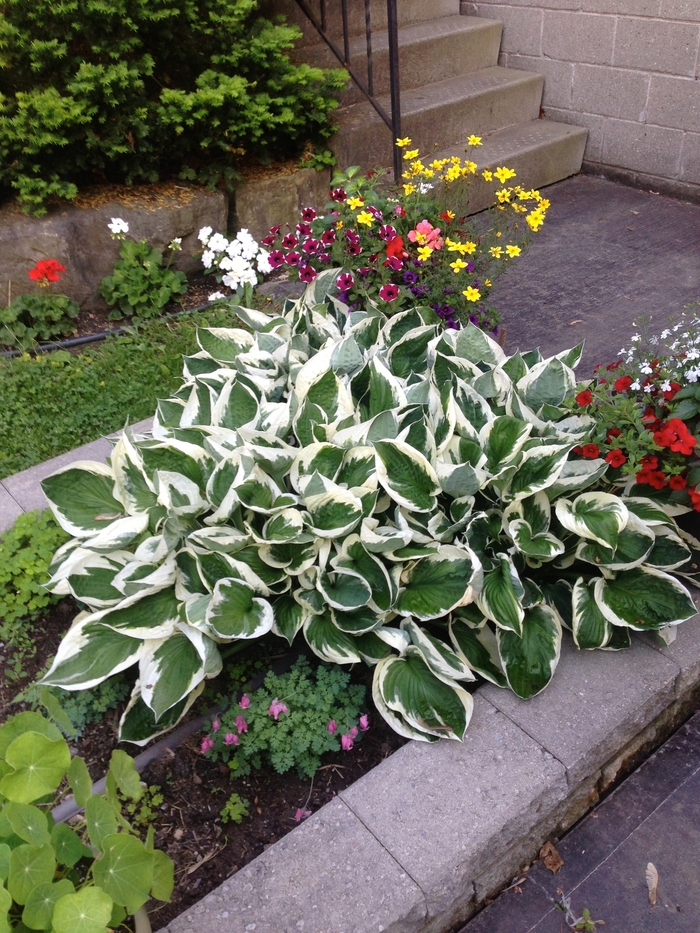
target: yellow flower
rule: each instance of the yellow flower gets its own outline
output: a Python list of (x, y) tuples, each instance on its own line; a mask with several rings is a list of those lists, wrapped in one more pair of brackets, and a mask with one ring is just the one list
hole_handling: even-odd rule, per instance
[(492, 283), (490, 279), (486, 278), (484, 281), (484, 283), (485, 287), (489, 288), (492, 287)]
[(417, 158), (419, 154), (419, 149), (413, 150), (407, 150), (403, 155), (403, 160), (412, 160)]
[(335, 226), (336, 229), (342, 229), (344, 225), (342, 220), (338, 220), (340, 221), (336, 221)]
[(362, 207), (364, 203), (363, 199), (360, 197), (352, 196), (347, 201), (348, 206), (353, 210), (356, 210)]
[(478, 146), (482, 145), (482, 140), (480, 136), (470, 135), (467, 141), (469, 146)]
[(458, 167), (461, 163), (461, 159), (457, 156), (452, 156), (449, 161), (454, 165)]
[(433, 178), (435, 174), (435, 172), (430, 169), (424, 169), (422, 173), (425, 178)]
[(447, 238), (445, 241), (449, 251), (455, 251), (460, 253), (461, 255), (474, 253), (476, 249), (476, 243), (471, 242), (461, 243)]
[(489, 248), (489, 254), (495, 258), (501, 258), (503, 251), (502, 247), (498, 246), (494, 247)]
[(416, 175), (424, 171), (424, 167), (422, 161), (419, 160), (412, 162), (410, 167), (414, 175)]
[(482, 173), (482, 177), (487, 181), (492, 181), (493, 177), (493, 173), (492, 172), (488, 170), (484, 170)]
[(501, 238), (502, 234), (500, 231), (496, 233), (496, 237), (499, 238)]
[(358, 223), (364, 224), (368, 226), (371, 226), (373, 222), (373, 215), (366, 211), (362, 211), (362, 212), (358, 214), (356, 219)]
[(415, 192), (416, 191), (416, 187), (414, 185), (410, 184), (404, 184), (403, 189), (404, 187), (404, 193), (405, 195), (409, 195)]
[(445, 174), (445, 180), (449, 182), (456, 181), (460, 177), (461, 171), (459, 167), (454, 165), (449, 168)]
[(534, 210), (527, 216), (526, 220), (531, 229), (536, 232), (543, 223), (544, 222), (544, 218), (539, 210)]
[(496, 178), (503, 184), (510, 178), (516, 177), (516, 173), (512, 170), (505, 167), (499, 167), (494, 173)]
[(474, 174), (476, 173), (477, 165), (474, 161), (466, 161), (464, 167), (464, 169), (467, 173)]
[(426, 246), (422, 246), (417, 249), (418, 258), (423, 261), (425, 261), (429, 259), (433, 252), (433, 248)]
[(463, 251), (470, 255), (474, 253), (477, 248), (477, 244), (470, 241), (468, 241), (463, 244)]
[(510, 258), (518, 257), (521, 253), (521, 248), (516, 245), (505, 245), (506, 252)]
[(478, 301), (481, 296), (481, 294), (479, 290), (471, 286), (466, 289), (462, 293), (467, 300), (473, 302)]
[(436, 171), (440, 171), (444, 167), (448, 160), (437, 160), (437, 159), (430, 163), (430, 168)]
[(508, 203), (510, 198), (510, 193), (509, 189), (504, 188), (496, 192), (496, 195), (498, 199), (499, 203), (503, 204), (504, 203)]
[(444, 212), (448, 220), (449, 221), (450, 221), (454, 220), (455, 216), (454, 212), (451, 211), (451, 210), (447, 210)]
[(546, 199), (544, 199), (540, 198), (539, 208), (544, 211), (546, 211), (551, 205), (551, 203)]
[(411, 138), (407, 137), (403, 138), (398, 138), (396, 141), (396, 146), (402, 148), (403, 148), (411, 144)]
[(450, 264), (450, 266), (455, 274), (457, 274), (463, 269), (467, 267), (467, 263), (462, 260), (458, 258), (457, 260)]

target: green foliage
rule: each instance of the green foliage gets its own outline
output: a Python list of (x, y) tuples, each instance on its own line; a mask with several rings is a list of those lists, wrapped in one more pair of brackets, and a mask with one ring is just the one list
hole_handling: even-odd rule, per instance
[[(154, 850), (151, 836), (144, 845), (121, 813), (120, 794), (135, 805), (144, 796), (132, 758), (118, 750), (112, 753), (104, 795), (92, 794), (92, 781), (82, 758), (71, 758), (69, 747), (57, 728), (37, 712), (23, 712), (9, 719), (0, 729), (0, 859), (4, 868), (0, 875), (0, 927), (9, 933), (29, 929), (50, 930), (54, 933), (103, 933), (106, 927), (141, 909), (150, 896), (169, 902), (173, 887), (173, 864), (163, 852)], [(85, 814), (70, 824), (54, 822), (50, 811), (60, 795), (59, 788), (66, 779), (78, 805), (85, 808)]]
[(0, 309), (0, 343), (10, 346), (25, 348), (30, 346), (36, 341), (46, 342), (67, 335), (75, 331), (74, 321), (79, 315), (79, 305), (65, 295), (40, 293), (17, 296), (7, 308)]
[[(349, 735), (354, 726), (355, 738), (361, 734), (358, 730), (359, 720), (366, 699), (364, 687), (350, 684), (350, 675), (340, 669), (311, 664), (302, 656), (289, 672), (280, 675), (268, 674), (263, 687), (251, 694), (249, 706), (242, 707), (237, 704), (219, 717), (220, 728), (211, 735), (215, 747), (208, 754), (229, 762), (236, 776), (249, 774), (251, 769), (258, 769), (270, 764), (281, 774), (294, 767), (301, 773), (312, 777), (320, 765), (322, 754), (340, 750), (342, 734)], [(276, 717), (270, 712), (273, 702), (283, 703), (286, 709)], [(226, 736), (235, 736), (238, 744), (227, 744)], [(327, 728), (332, 721), (336, 724), (332, 732)]]
[(49, 510), (43, 512), (35, 511), (20, 515), (14, 525), (0, 537), (0, 640), (13, 647), (13, 659), (3, 672), (6, 677), (15, 680), (20, 678), (25, 661), (35, 653), (36, 645), (30, 625), (49, 606), (59, 600), (45, 588), (49, 578), (48, 569), (55, 551), (67, 538), (66, 534), (55, 521)]
[(73, 725), (71, 736), (78, 737), (84, 732), (86, 725), (102, 720), (106, 713), (116, 708), (128, 698), (131, 690), (131, 683), (125, 675), (118, 675), (114, 678), (103, 682), (89, 689), (77, 691), (66, 691), (56, 688), (51, 691), (56, 697), (61, 706)]
[(335, 166), (337, 162), (335, 155), (328, 149), (319, 147), (315, 149), (311, 148), (306, 151), (299, 163), (299, 168), (312, 168), (320, 171), (326, 168), (331, 168)]
[(187, 289), (187, 280), (184, 273), (170, 269), (170, 259), (164, 267), (162, 252), (148, 245), (145, 239), (138, 241), (123, 239), (120, 251), (120, 259), (116, 262), (112, 275), (104, 278), (98, 291), (111, 307), (119, 309), (111, 313), (110, 318), (132, 317), (137, 321), (159, 317), (163, 309), (174, 297), (185, 293)]
[(164, 798), (161, 788), (157, 785), (150, 785), (142, 789), (144, 794), (137, 800), (130, 800), (124, 797), (124, 808), (133, 825), (140, 828), (147, 828), (158, 817), (158, 808), (163, 804)]
[(207, 0), (193, 5), (182, 0), (126, 0), (55, 3), (50, 0), (11, 0), (3, 5), (0, 30), (0, 183), (16, 192), (24, 209), (41, 214), (49, 197), (74, 198), (79, 184), (101, 180), (127, 183), (150, 182), (176, 174), (212, 184), (232, 173), (235, 158), (244, 152), (263, 158), (287, 158), (300, 152), (307, 139), (330, 136), (329, 114), (337, 105), (336, 96), (345, 83), (345, 73), (292, 64), (287, 54), (300, 34), (298, 29), (258, 16), (258, 0)]
[(220, 812), (222, 823), (234, 822), (239, 825), (249, 814), (249, 801), (240, 798), (238, 793), (231, 794), (226, 803)]

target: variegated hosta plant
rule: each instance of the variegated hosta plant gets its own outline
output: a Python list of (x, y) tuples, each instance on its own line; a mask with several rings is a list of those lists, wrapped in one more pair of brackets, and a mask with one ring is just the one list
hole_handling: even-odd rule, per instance
[(72, 594), (88, 608), (76, 618), (43, 682), (78, 691), (138, 663), (138, 683), (121, 724), (121, 738), (140, 743), (174, 725), (222, 663), (218, 645), (274, 632), (290, 642), (301, 633), (314, 653), (327, 662), (375, 664), (374, 699), (382, 715), (402, 735), (425, 740), (463, 737), (473, 706), (466, 685), (477, 675), (528, 698), (545, 688), (557, 666), (563, 627), (569, 628), (578, 647), (616, 649), (630, 645), (630, 631), (674, 626), (696, 612), (686, 588), (668, 572), (682, 568), (689, 555), (670, 518), (645, 498), (621, 498), (595, 489), (608, 464), (601, 460), (571, 461), (568, 454), (590, 427), (589, 419), (566, 412), (580, 347), (543, 361), (537, 351), (509, 357), (477, 327), (443, 332), (432, 310), (418, 307), (387, 319), (373, 306), (353, 314), (328, 294), (338, 270), (324, 273), (278, 319), (238, 307), (241, 329), (201, 329), (198, 353), (185, 359), (183, 386), (174, 398), (159, 403), (152, 438), (136, 438), (127, 430), (116, 444), (109, 465), (77, 462), (46, 479), (43, 487), (61, 526), (75, 537), (54, 556), (52, 592)]

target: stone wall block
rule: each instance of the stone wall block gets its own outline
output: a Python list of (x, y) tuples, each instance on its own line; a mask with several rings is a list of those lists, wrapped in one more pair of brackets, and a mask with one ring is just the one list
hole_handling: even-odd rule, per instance
[(652, 75), (651, 79), (647, 117), (648, 122), (660, 126), (665, 126), (692, 132), (700, 132), (700, 81), (686, 78)]
[(611, 17), (572, 12), (544, 11), (542, 49), (544, 56), (564, 61), (608, 64), (612, 62), (614, 40), (615, 18)]
[(680, 158), (683, 135), (682, 131), (612, 119), (607, 122), (604, 140), (602, 162), (607, 165), (618, 166), (667, 178), (677, 178), (680, 170)]
[(700, 134), (687, 133), (683, 141), (679, 179), (700, 185)]
[(588, 136), (583, 160), (590, 162), (597, 162), (601, 161), (606, 118), (593, 114), (551, 107), (545, 107), (545, 114), (547, 118), (560, 122), (588, 128)]
[(700, 26), (696, 25), (622, 16), (618, 20), (613, 64), (620, 67), (642, 69), (653, 72), (662, 72), (693, 77), (694, 76), (700, 35)]
[(303, 169), (286, 176), (278, 176), (240, 183), (236, 188), (233, 224), (234, 229), (247, 228), (254, 237), (259, 240), (266, 235), (271, 227), (278, 224), (294, 226), (299, 222), (299, 211), (301, 207), (312, 206), (320, 211), (329, 198), (330, 170), (317, 171), (313, 169)]
[(508, 58), (508, 67), (533, 72), (544, 75), (545, 79), (542, 105), (546, 108), (552, 107), (565, 108), (571, 108), (574, 68), (573, 64), (545, 58), (514, 54), (510, 54)]
[(501, 51), (507, 53), (540, 56), (542, 51), (542, 30), (543, 14), (541, 10), (533, 7), (514, 7), (507, 5), (495, 5), (485, 10), (485, 18), (494, 18), (503, 23), (503, 32), (501, 42)]
[(660, 8), (661, 0), (581, 0), (581, 11), (610, 14), (621, 14), (629, 16), (658, 16)]
[(632, 121), (644, 121), (645, 115), (650, 77), (643, 72), (615, 69), (577, 63), (574, 67), (574, 78), (572, 96), (572, 109), (576, 111), (620, 118)]
[(674, 20), (683, 20), (694, 23), (700, 22), (700, 4), (695, 0), (661, 0), (660, 13), (662, 17)]

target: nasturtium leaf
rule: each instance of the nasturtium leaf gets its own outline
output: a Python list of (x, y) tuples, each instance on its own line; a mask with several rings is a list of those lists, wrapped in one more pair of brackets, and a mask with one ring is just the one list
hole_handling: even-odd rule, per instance
[(9, 800), (4, 807), (4, 813), (14, 833), (25, 842), (37, 847), (51, 843), (46, 814), (36, 806)]
[(458, 605), (472, 601), (473, 596), (471, 584), (480, 568), (478, 557), (470, 550), (450, 545), (437, 547), (436, 552), (409, 565), (402, 574), (402, 586), (395, 608), (401, 615), (412, 616), (421, 621), (442, 617)]
[(599, 542), (600, 544), (613, 550), (617, 547), (618, 535), (628, 522), (628, 511), (620, 497), (605, 492), (594, 492), (590, 493), (582, 493), (573, 500), (563, 498), (556, 501), (555, 506), (557, 519), (565, 529), (584, 538)]
[(90, 797), (85, 806), (85, 812), (90, 843), (102, 851), (105, 838), (109, 838), (117, 832), (117, 821), (114, 809), (103, 796), (95, 795)]
[(517, 696), (527, 699), (542, 691), (549, 683), (559, 660), (561, 641), (561, 629), (557, 616), (549, 606), (543, 604), (526, 611), (521, 636), (512, 631), (497, 629), (498, 648), (502, 666), (509, 686)]
[(124, 834), (111, 834), (102, 840), (103, 856), (95, 861), (92, 869), (95, 882), (113, 901), (126, 907), (127, 911), (132, 914), (142, 906), (148, 898), (153, 880), (153, 872), (154, 858), (152, 853), (147, 852), (142, 842), (137, 838)]
[(0, 882), (4, 882), (7, 878), (9, 873), (10, 860), (11, 848), (5, 843), (0, 843)]
[(84, 808), (88, 800), (92, 794), (92, 781), (84, 760), (80, 756), (72, 757), (68, 773), (68, 780), (74, 796), (77, 805)]
[(34, 889), (40, 885), (50, 883), (53, 879), (56, 866), (56, 861), (52, 846), (48, 844), (38, 847), (27, 844), (22, 844), (13, 849), (10, 856), (10, 865), (7, 883), (7, 888), (14, 901), (23, 906)]
[(55, 791), (66, 773), (70, 765), (70, 752), (64, 738), (54, 741), (43, 735), (28, 731), (14, 739), (6, 750), (5, 760), (15, 771), (4, 775), (0, 782), (0, 792), (9, 800), (26, 804)]
[(0, 933), (13, 933), (17, 926), (9, 927), (8, 914), (12, 906), (12, 898), (9, 893), (4, 887), (0, 886)]
[(303, 629), (305, 638), (312, 651), (324, 661), (331, 663), (346, 664), (355, 663), (361, 659), (353, 637), (339, 629), (334, 623), (330, 611), (322, 614), (309, 617), (304, 623)]
[(505, 554), (499, 554), (497, 563), (493, 570), (485, 574), (481, 591), (477, 596), (477, 604), (485, 616), (495, 622), (499, 628), (512, 630), (517, 636), (521, 634), (525, 610), (522, 604), (524, 590), (517, 570), (511, 558)]
[(120, 792), (130, 800), (137, 801), (143, 796), (143, 790), (139, 774), (135, 767), (133, 758), (121, 749), (113, 749), (108, 770), (113, 774)]
[(67, 867), (71, 867), (77, 863), (84, 853), (84, 848), (80, 839), (72, 829), (66, 823), (58, 823), (53, 826), (50, 839), (55, 852), (58, 863)]
[(450, 624), (449, 632), (452, 643), (458, 653), (472, 669), (489, 681), (500, 687), (506, 687), (507, 683), (500, 662), (496, 637), (491, 628), (487, 624), (480, 629), (473, 628), (458, 618), (453, 618)]
[(61, 897), (74, 893), (74, 886), (70, 880), (64, 878), (52, 883), (45, 883), (37, 886), (28, 897), (22, 915), (22, 922), (28, 927), (34, 930), (50, 930), (52, 926), (52, 919), (56, 903)]
[(79, 892), (66, 894), (57, 901), (54, 907), (52, 920), (53, 926), (52, 933), (104, 933), (112, 914), (112, 898), (98, 887), (91, 886), (82, 888)]
[(601, 648), (608, 644), (612, 635), (612, 625), (605, 617), (597, 605), (594, 592), (593, 581), (588, 582), (582, 577), (575, 582), (572, 597), (573, 605), (573, 637), (578, 648), (591, 650)]
[(666, 573), (649, 567), (640, 567), (632, 570), (618, 572), (613, 580), (598, 578), (595, 583), (595, 597), (602, 614), (614, 625), (626, 626), (638, 630), (657, 629), (682, 622), (696, 614), (697, 610), (687, 590), (678, 580)]
[(153, 877), (151, 889), (151, 896), (159, 900), (166, 902), (170, 902), (174, 886), (174, 865), (172, 860), (161, 850), (155, 850), (153, 853)]
[(27, 732), (35, 732), (43, 735), (53, 741), (59, 741), (63, 738), (58, 728), (38, 712), (30, 711), (24, 711), (9, 718), (6, 723), (0, 727), (0, 759), (4, 758), (10, 744), (19, 736)]

